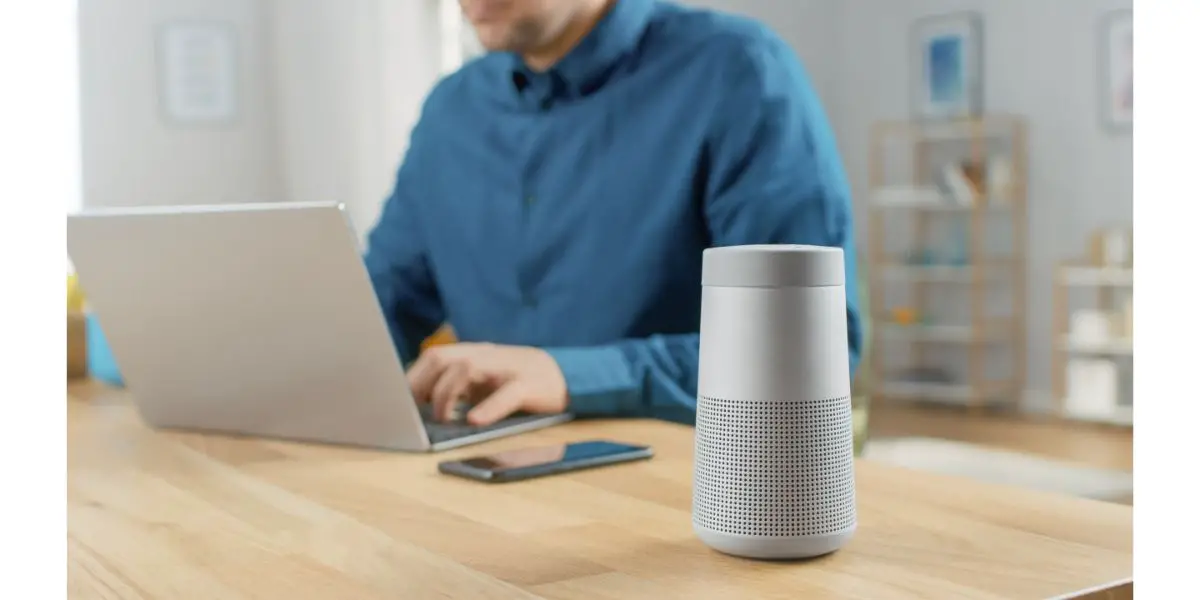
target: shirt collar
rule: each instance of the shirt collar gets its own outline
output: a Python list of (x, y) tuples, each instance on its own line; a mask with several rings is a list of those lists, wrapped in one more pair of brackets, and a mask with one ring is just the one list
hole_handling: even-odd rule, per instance
[[(616, 0), (608, 12), (586, 36), (563, 58), (548, 70), (548, 74), (571, 95), (576, 97), (588, 94), (602, 83), (621, 59), (635, 48), (650, 20), (655, 0)], [(539, 77), (527, 68), (519, 56), (513, 55), (512, 81), (533, 79)]]

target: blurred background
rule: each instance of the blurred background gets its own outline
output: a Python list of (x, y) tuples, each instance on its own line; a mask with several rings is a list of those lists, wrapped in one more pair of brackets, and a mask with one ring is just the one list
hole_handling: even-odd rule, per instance
[[(693, 0), (688, 3), (754, 16), (772, 26), (799, 53), (834, 125), (853, 192), (863, 293), (871, 314), (867, 360), (855, 383), (862, 454), (876, 460), (1121, 502), (1132, 502), (1132, 0)], [(80, 198), (66, 210), (116, 206), (334, 200), (345, 203), (361, 236), (375, 223), (423, 99), (436, 80), (479, 52), (454, 0), (78, 0), (79, 158)]]

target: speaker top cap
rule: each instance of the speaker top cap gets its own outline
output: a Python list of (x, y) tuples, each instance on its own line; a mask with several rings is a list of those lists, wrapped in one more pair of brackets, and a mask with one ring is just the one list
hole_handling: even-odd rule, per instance
[(838, 247), (828, 247), (807, 245), (765, 244), (718, 247), (706, 249), (703, 254), (702, 286), (715, 287), (808, 287), (837, 286), (845, 284), (845, 268), (843, 250)]

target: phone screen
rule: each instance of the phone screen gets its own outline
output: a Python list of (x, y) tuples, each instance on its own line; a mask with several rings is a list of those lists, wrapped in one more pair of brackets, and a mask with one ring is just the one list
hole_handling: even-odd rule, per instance
[(567, 444), (520, 449), (444, 463), (440, 465), (442, 471), (458, 475), (464, 475), (475, 479), (502, 480), (527, 478), (650, 457), (649, 447), (605, 441), (587, 441)]

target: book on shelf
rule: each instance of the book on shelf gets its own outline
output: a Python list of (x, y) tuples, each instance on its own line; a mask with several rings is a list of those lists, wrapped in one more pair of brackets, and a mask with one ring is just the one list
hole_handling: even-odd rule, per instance
[(978, 189), (969, 177), (962, 165), (948, 162), (941, 170), (943, 188), (947, 198), (956, 205), (967, 207), (975, 206)]

